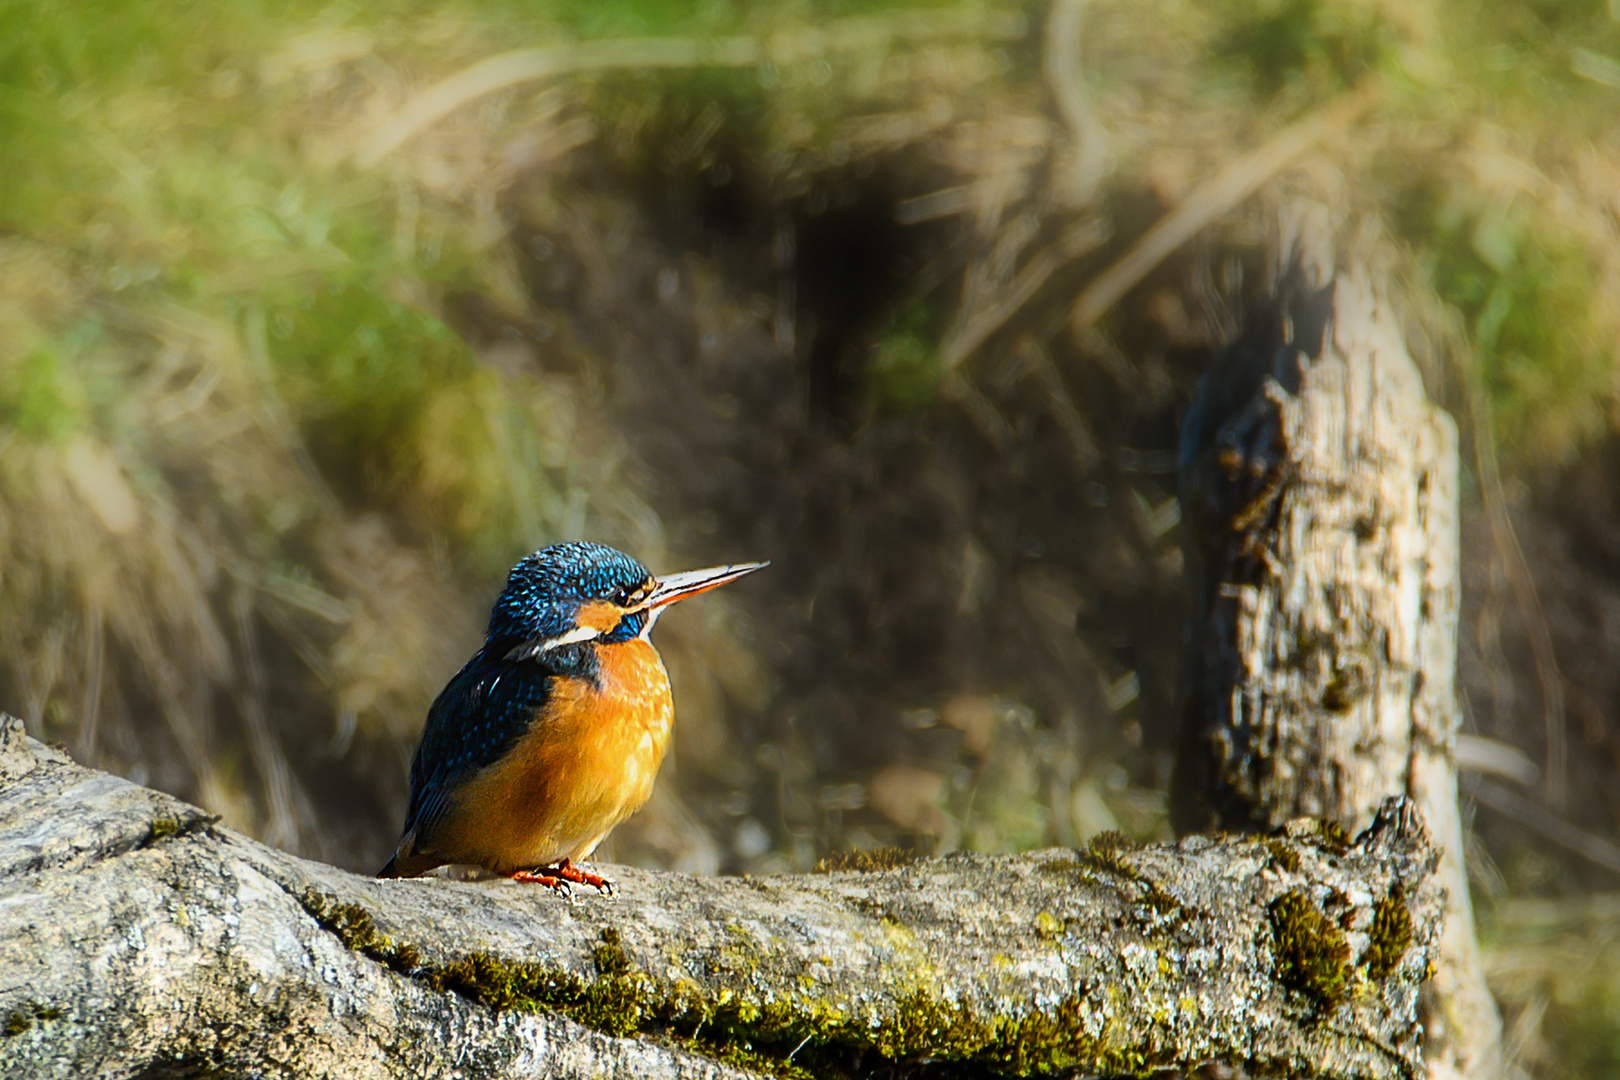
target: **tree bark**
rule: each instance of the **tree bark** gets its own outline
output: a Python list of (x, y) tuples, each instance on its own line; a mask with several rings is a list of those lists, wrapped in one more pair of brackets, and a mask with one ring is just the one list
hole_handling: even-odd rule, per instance
[(1428, 400), (1390, 305), (1364, 269), (1337, 270), (1325, 213), (1297, 209), (1283, 217), (1275, 288), (1204, 380), (1183, 432), (1181, 497), (1192, 617), (1183, 726), (1171, 807), (1177, 830), (1270, 828), (1302, 814), (1360, 828), (1390, 796), (1408, 795), (1419, 808), (1443, 853), (1438, 876), (1448, 895), (1446, 926), (1425, 1023), (1430, 1076), (1492, 1077), (1500, 1070), (1500, 1022), (1480, 966), (1466, 881), (1453, 754), (1461, 714), (1454, 686), (1458, 608), (1457, 437), (1453, 421)]
[(277, 852), (214, 824), (197, 808), (89, 769), (26, 737), (20, 720), (0, 717), (0, 1076), (140, 1077), (199, 1075), (394, 1077), (481, 1075), (701, 1077), (785, 1074), (1119, 1072), (1227, 1061), (1278, 1074), (1357, 1078), (1413, 1077), (1421, 1071), (1417, 1003), (1439, 930), (1443, 898), (1430, 879), (1436, 856), (1408, 802), (1391, 801), (1356, 842), (1306, 821), (1270, 837), (1189, 838), (1176, 845), (1133, 848), (1111, 833), (1083, 851), (1053, 850), (1012, 857), (954, 856), (881, 870), (750, 879), (692, 877), (615, 868), (624, 898), (565, 902), (544, 889), (498, 881), (371, 880)]

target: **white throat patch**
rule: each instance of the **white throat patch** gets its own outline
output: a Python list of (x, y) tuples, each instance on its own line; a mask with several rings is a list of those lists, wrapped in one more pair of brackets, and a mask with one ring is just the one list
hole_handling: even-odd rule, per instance
[(601, 636), (601, 632), (593, 628), (580, 626), (554, 638), (526, 642), (510, 651), (505, 658), (512, 661), (520, 661), (534, 658), (544, 653), (564, 646), (593, 640)]

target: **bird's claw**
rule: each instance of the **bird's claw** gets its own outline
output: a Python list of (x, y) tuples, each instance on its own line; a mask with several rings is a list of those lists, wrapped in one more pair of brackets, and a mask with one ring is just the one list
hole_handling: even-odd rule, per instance
[(577, 866), (566, 858), (551, 869), (558, 877), (568, 881), (593, 887), (601, 895), (614, 899), (618, 895), (615, 883), (606, 878)]
[(520, 870), (509, 875), (510, 880), (541, 885), (552, 890), (561, 898), (572, 903), (577, 902), (572, 885), (565, 878), (543, 871), (533, 872)]
[(590, 885), (601, 895), (615, 899), (619, 896), (615, 883), (608, 879), (574, 865), (570, 860), (564, 859), (558, 863), (532, 871), (521, 870), (509, 874), (510, 880), (546, 886), (571, 903), (578, 903), (572, 884)]

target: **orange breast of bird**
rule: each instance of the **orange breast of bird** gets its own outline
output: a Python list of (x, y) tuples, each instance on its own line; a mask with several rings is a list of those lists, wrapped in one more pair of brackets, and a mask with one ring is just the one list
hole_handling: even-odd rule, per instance
[(668, 744), (673, 718), (673, 703), (667, 672), (655, 649), (643, 639), (597, 646), (598, 680), (557, 678), (546, 703), (512, 752), (474, 777), (460, 793), (443, 849), (458, 851), (458, 858), (503, 872), (549, 865), (566, 857), (579, 862), (590, 855), (608, 832), (647, 802)]

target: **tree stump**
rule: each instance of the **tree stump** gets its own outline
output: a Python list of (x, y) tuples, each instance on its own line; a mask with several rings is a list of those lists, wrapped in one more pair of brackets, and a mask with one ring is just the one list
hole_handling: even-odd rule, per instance
[(1184, 427), (1181, 456), (1184, 549), (1192, 615), (1172, 813), (1178, 832), (1210, 829), (1265, 830), (1306, 814), (1360, 829), (1388, 797), (1412, 797), (1444, 852), (1438, 876), (1448, 893), (1447, 922), (1425, 1022), (1430, 1076), (1490, 1077), (1499, 1069), (1499, 1019), (1480, 968), (1465, 874), (1453, 752), (1461, 715), (1454, 685), (1459, 588), (1457, 433), (1453, 421), (1428, 399), (1387, 297), (1367, 269), (1338, 267), (1321, 210), (1293, 210), (1279, 228), (1277, 269), (1269, 300), (1250, 313), (1240, 339), (1222, 351), (1204, 379)]

